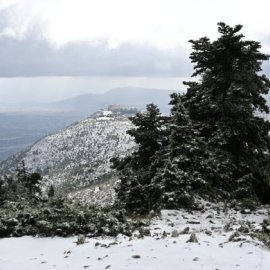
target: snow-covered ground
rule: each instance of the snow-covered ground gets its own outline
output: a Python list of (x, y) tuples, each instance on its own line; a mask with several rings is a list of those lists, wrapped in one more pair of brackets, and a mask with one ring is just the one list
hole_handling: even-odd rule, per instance
[[(186, 211), (162, 211), (162, 215), (153, 219), (150, 225), (151, 236), (145, 236), (141, 238), (142, 233), (135, 232), (132, 238), (126, 237), (121, 235), (115, 238), (86, 238), (86, 243), (81, 245), (76, 244), (77, 237), (67, 238), (37, 238), (29, 237), (0, 239), (0, 270), (73, 269), (93, 269), (97, 270), (101, 269), (164, 270), (178, 269), (189, 270), (195, 269), (216, 270), (227, 270), (234, 269), (251, 270), (255, 269), (270, 270), (270, 251), (260, 242), (251, 238), (246, 231), (239, 228), (247, 226), (251, 230), (260, 230), (260, 223), (267, 215), (267, 209), (261, 209), (255, 212), (242, 214), (237, 211), (223, 211), (208, 209), (191, 213)], [(196, 233), (198, 242), (188, 243), (191, 233)], [(231, 237), (238, 230), (240, 235)]]

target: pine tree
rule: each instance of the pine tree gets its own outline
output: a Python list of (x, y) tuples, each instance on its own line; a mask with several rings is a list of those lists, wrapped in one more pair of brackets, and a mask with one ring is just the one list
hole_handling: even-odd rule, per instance
[(41, 194), (41, 184), (42, 178), (40, 174), (41, 173), (36, 172), (32, 173), (28, 172), (28, 171), (23, 160), (19, 165), (17, 169), (17, 182), (19, 192), (21, 192), (21, 196), (25, 196), (28, 199), (33, 199), (35, 200), (39, 198)]
[(148, 104), (144, 113), (137, 113), (135, 117), (129, 118), (135, 127), (127, 131), (128, 134), (132, 136), (137, 144), (137, 148), (131, 155), (121, 159), (118, 158), (112, 159), (113, 165), (112, 167), (118, 170), (120, 175), (120, 181), (116, 189), (118, 201), (128, 210), (134, 212), (147, 212), (152, 209), (152, 195), (149, 188), (150, 183), (154, 173), (150, 168), (154, 154), (160, 149), (163, 144), (165, 144), (164, 139), (165, 138), (167, 117), (162, 116), (157, 106), (153, 104)]
[(171, 110), (172, 114), (169, 126), (168, 144), (160, 151), (156, 153), (153, 166), (157, 168), (155, 175), (151, 184), (153, 194), (155, 194), (155, 202), (156, 208), (175, 208), (191, 206), (193, 201), (193, 194), (198, 190), (205, 186), (206, 182), (202, 177), (201, 173), (204, 169), (204, 161), (206, 154), (206, 145), (203, 140), (199, 137), (196, 130), (193, 126), (186, 109), (184, 107), (182, 100), (182, 96), (179, 94), (172, 94), (170, 104), (173, 105)]
[(194, 76), (200, 76), (200, 80), (196, 82), (186, 82), (188, 89), (184, 99), (184, 105), (188, 109), (191, 120), (207, 143), (212, 152), (212, 161), (222, 168), (212, 168), (212, 176), (208, 176), (216, 187), (230, 191), (235, 189), (235, 196), (251, 196), (255, 192), (260, 198), (259, 190), (264, 181), (258, 170), (258, 165), (263, 163), (270, 146), (269, 134), (270, 128), (269, 122), (260, 117), (256, 116), (256, 111), (268, 113), (268, 107), (263, 96), (269, 92), (270, 82), (265, 75), (261, 74), (262, 61), (268, 60), (269, 56), (258, 51), (261, 47), (260, 42), (244, 40), (244, 36), (238, 32), (243, 28), (239, 25), (231, 27), (223, 23), (218, 23), (218, 30), (221, 35), (217, 40), (212, 42), (205, 37), (195, 41), (191, 40), (193, 51), (190, 57), (195, 66)]
[(128, 132), (133, 137), (138, 146), (137, 150), (130, 156), (122, 160), (116, 159), (115, 166), (120, 173), (120, 183), (116, 191), (120, 202), (131, 211), (147, 212), (152, 209), (187, 207), (192, 205), (192, 199), (196, 193), (209, 198), (238, 199), (258, 199), (262, 202), (270, 202), (270, 122), (258, 116), (258, 112), (268, 113), (268, 107), (263, 95), (268, 93), (270, 86), (270, 82), (265, 75), (261, 74), (261, 66), (263, 61), (268, 60), (269, 56), (260, 52), (261, 44), (255, 41), (245, 40), (243, 35), (239, 33), (243, 26), (239, 25), (231, 27), (223, 23), (218, 23), (218, 30), (221, 36), (216, 40), (212, 42), (206, 37), (191, 42), (194, 47), (190, 57), (195, 66), (194, 76), (199, 76), (199, 80), (185, 83), (188, 87), (186, 94), (182, 95), (172, 94), (171, 101), (172, 108), (171, 116), (163, 123), (155, 107), (147, 107), (147, 114), (139, 114), (132, 120), (136, 127)]

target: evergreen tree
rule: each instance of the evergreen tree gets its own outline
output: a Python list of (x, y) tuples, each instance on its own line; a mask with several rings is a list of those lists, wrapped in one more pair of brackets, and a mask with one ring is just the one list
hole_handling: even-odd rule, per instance
[(18, 187), (16, 181), (10, 176), (4, 175), (4, 176), (0, 178), (0, 206), (6, 202), (7, 201), (16, 201), (18, 198)]
[(183, 99), (192, 121), (202, 136), (208, 144), (208, 148), (211, 149), (213, 162), (222, 167), (222, 172), (217, 166), (211, 170), (212, 176), (208, 175), (208, 179), (212, 181), (214, 186), (228, 191), (235, 190), (235, 196), (251, 196), (254, 192), (260, 197), (258, 189), (263, 183), (269, 185), (262, 178), (257, 165), (262, 164), (269, 150), (270, 143), (269, 136), (270, 126), (269, 122), (255, 115), (257, 111), (268, 113), (268, 107), (263, 96), (269, 92), (270, 82), (266, 76), (260, 73), (262, 62), (270, 57), (260, 52), (261, 44), (255, 41), (244, 40), (244, 36), (238, 32), (242, 29), (242, 25), (231, 27), (223, 23), (218, 23), (218, 30), (221, 35), (217, 40), (212, 42), (205, 37), (195, 41), (191, 40), (193, 51), (190, 57), (195, 66), (194, 76), (200, 75), (200, 80), (196, 82), (186, 82), (188, 89)]
[(25, 161), (22, 161), (19, 165), (17, 169), (17, 183), (19, 191), (20, 191), (22, 196), (24, 195), (28, 198), (31, 199), (35, 199), (35, 200), (39, 198), (41, 194), (41, 184), (42, 178), (40, 174), (40, 173), (35, 172), (33, 173), (29, 173), (25, 165)]
[(146, 212), (152, 209), (187, 207), (191, 205), (193, 196), (197, 194), (214, 198), (258, 199), (262, 202), (270, 202), (270, 122), (258, 116), (258, 112), (268, 113), (268, 107), (263, 96), (269, 92), (270, 82), (265, 75), (261, 74), (261, 66), (263, 61), (268, 60), (269, 56), (260, 52), (261, 44), (255, 41), (245, 40), (243, 35), (239, 33), (243, 26), (239, 25), (232, 27), (220, 22), (217, 27), (220, 34), (218, 39), (212, 42), (206, 37), (191, 42), (194, 47), (190, 57), (195, 66), (194, 76), (200, 76), (199, 81), (185, 82), (188, 87), (186, 94), (182, 95), (172, 94), (171, 99), (171, 115), (166, 122), (162, 121), (158, 111), (154, 106), (148, 106), (146, 114), (138, 114), (132, 121), (136, 127), (128, 132), (133, 137), (138, 146), (137, 150), (131, 155), (122, 160), (115, 159), (115, 166), (120, 173), (120, 184), (116, 190), (119, 201), (130, 211)]
[(173, 106), (171, 110), (172, 114), (169, 126), (170, 133), (168, 137), (168, 144), (160, 151), (156, 153), (153, 166), (157, 168), (151, 185), (153, 194), (155, 194), (155, 202), (156, 208), (175, 208), (191, 206), (193, 201), (193, 194), (199, 189), (201, 189), (205, 186), (206, 182), (202, 177), (201, 173), (204, 169), (204, 161), (206, 154), (206, 145), (202, 139), (198, 136), (198, 133), (193, 126), (186, 109), (184, 108), (181, 94), (172, 94), (170, 104)]
[(152, 163), (152, 159), (154, 155), (161, 147), (165, 143), (164, 138), (165, 138), (167, 117), (162, 116), (157, 106), (153, 104), (148, 104), (144, 113), (137, 113), (135, 117), (129, 118), (135, 127), (127, 132), (128, 134), (132, 136), (137, 144), (137, 148), (131, 155), (121, 159), (118, 158), (112, 159), (113, 165), (112, 167), (118, 170), (120, 174), (120, 181), (116, 189), (118, 201), (128, 210), (134, 212), (140, 212), (142, 213), (151, 210), (152, 206), (152, 195), (149, 188), (149, 185), (154, 174), (155, 173), (149, 169)]

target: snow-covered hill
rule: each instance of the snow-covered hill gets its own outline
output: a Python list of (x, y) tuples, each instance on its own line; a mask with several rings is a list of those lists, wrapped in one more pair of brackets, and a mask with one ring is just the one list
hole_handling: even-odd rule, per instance
[(53, 183), (54, 186), (69, 190), (75, 190), (86, 186), (95, 181), (101, 180), (111, 179), (113, 174), (110, 168), (110, 159), (115, 156), (122, 156), (127, 154), (135, 145), (131, 137), (125, 131), (133, 126), (128, 119), (101, 119), (93, 119), (89, 118), (60, 131), (52, 135), (46, 137), (37, 142), (26, 151), (16, 156), (9, 159), (0, 165), (0, 174), (7, 173), (10, 171), (14, 171), (18, 163), (22, 160), (24, 160), (27, 168), (34, 171), (40, 171), (46, 184)]

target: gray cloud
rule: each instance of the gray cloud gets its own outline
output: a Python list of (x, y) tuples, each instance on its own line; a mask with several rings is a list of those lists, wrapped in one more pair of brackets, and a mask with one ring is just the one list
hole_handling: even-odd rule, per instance
[(96, 46), (86, 42), (76, 43), (71, 43), (59, 49), (54, 49), (46, 42), (29, 35), (20, 40), (5, 36), (0, 37), (0, 77), (30, 76), (183, 76), (189, 76), (192, 71), (192, 67), (189, 62), (187, 49), (179, 48), (173, 50), (160, 50), (154, 47), (141, 45), (127, 44), (123, 44), (114, 49), (109, 49), (105, 42), (101, 42)]

